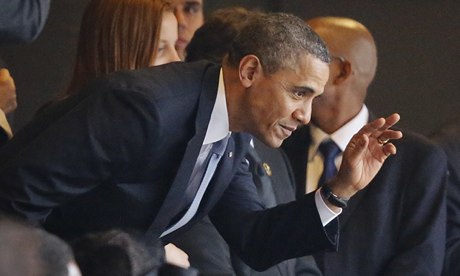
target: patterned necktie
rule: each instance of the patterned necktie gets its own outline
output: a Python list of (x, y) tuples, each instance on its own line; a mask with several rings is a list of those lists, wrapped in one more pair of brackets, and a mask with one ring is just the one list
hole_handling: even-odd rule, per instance
[(337, 169), (335, 164), (335, 160), (337, 156), (342, 152), (335, 142), (331, 140), (327, 140), (322, 142), (319, 147), (319, 150), (323, 156), (324, 160), (324, 164), (323, 171), (320, 178), (318, 182), (318, 187), (320, 187), (334, 176), (337, 174)]
[(185, 212), (178, 221), (161, 234), (162, 237), (176, 230), (184, 225), (191, 220), (196, 213), (206, 190), (221, 158), (224, 153), (227, 146), (230, 134), (223, 139), (214, 143), (213, 144), (208, 156), (204, 162), (196, 167), (192, 173), (188, 189), (187, 187), (184, 203), (190, 204), (188, 208), (184, 210)]

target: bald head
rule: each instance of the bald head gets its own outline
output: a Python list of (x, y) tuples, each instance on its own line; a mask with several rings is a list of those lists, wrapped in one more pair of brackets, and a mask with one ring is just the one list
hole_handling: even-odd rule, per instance
[(360, 23), (352, 19), (339, 17), (319, 17), (306, 21), (311, 27), (323, 40), (327, 44), (332, 60), (330, 67), (330, 75), (322, 96), (316, 99), (313, 103), (312, 118), (312, 123), (319, 127), (327, 133), (333, 133), (357, 115), (361, 110), (367, 95), (367, 90), (375, 75), (377, 63), (377, 52), (374, 40), (372, 36), (366, 27)]
[(360, 88), (366, 89), (372, 81), (375, 75), (377, 63), (377, 52), (375, 42), (370, 32), (364, 25), (357, 21), (349, 18), (339, 17), (319, 17), (306, 21), (312, 28), (327, 44), (332, 56), (340, 56), (351, 62), (354, 71), (359, 77), (357, 85), (364, 85)]

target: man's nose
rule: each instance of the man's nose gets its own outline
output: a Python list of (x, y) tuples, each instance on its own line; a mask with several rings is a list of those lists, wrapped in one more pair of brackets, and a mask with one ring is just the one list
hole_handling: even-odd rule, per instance
[(311, 104), (306, 104), (296, 109), (293, 114), (293, 117), (299, 124), (304, 125), (308, 124), (310, 122), (311, 118)]

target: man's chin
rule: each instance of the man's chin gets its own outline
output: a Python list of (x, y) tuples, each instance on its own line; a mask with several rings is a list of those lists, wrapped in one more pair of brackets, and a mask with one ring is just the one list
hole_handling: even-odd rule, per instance
[(264, 139), (258, 139), (261, 141), (266, 145), (273, 148), (279, 148), (283, 142), (284, 140), (285, 139), (281, 139), (274, 137), (270, 137), (268, 138), (264, 137)]

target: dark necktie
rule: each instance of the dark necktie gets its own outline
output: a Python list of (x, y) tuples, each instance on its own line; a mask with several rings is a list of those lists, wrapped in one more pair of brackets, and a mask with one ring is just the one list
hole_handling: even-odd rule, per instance
[(319, 150), (323, 156), (324, 160), (324, 166), (323, 171), (320, 178), (318, 182), (318, 187), (320, 187), (334, 176), (337, 174), (337, 169), (335, 164), (335, 160), (338, 155), (339, 155), (341, 151), (340, 149), (335, 142), (331, 140), (327, 140), (322, 142), (319, 147)]

